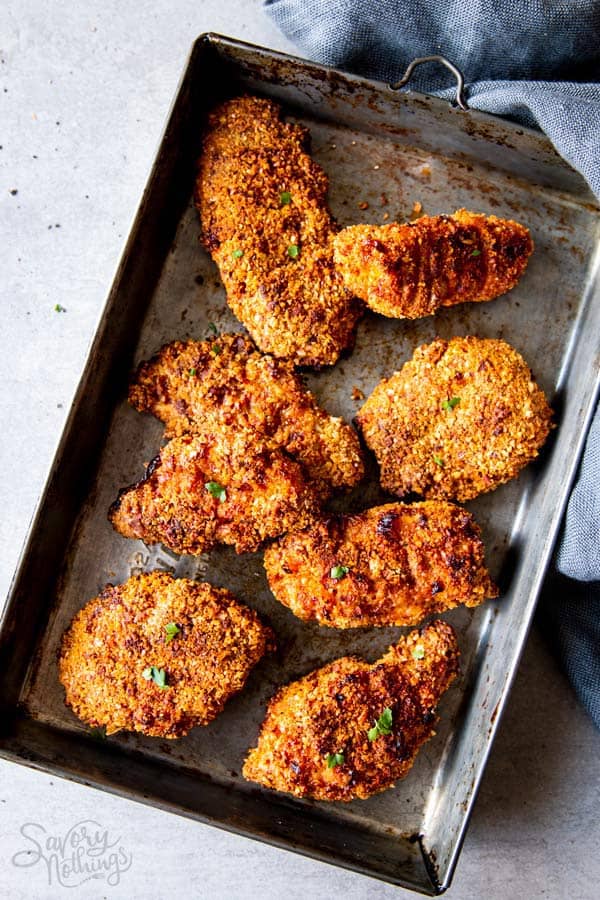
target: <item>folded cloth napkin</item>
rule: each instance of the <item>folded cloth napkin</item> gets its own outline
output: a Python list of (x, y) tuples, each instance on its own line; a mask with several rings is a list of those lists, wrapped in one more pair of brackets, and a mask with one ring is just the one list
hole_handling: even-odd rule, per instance
[[(469, 105), (543, 130), (563, 157), (582, 174), (600, 200), (600, 0), (506, 0), (501, 4), (494, 0), (444, 0), (379, 0), (370, 4), (349, 0), (264, 0), (264, 8), (281, 30), (308, 58), (384, 81), (397, 81), (414, 57), (443, 54), (460, 68), (467, 79), (466, 94)], [(600, 406), (596, 411), (562, 529), (554, 565), (544, 589), (539, 611), (564, 669), (580, 699), (600, 729)], [(453, 95), (453, 76), (440, 66), (420, 66), (411, 82), (411, 88), (449, 98)]]

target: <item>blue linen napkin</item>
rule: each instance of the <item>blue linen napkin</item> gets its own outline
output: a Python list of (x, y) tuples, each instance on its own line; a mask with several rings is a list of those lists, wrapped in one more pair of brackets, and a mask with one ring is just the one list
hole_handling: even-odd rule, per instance
[[(263, 0), (266, 12), (292, 42), (310, 59), (384, 81), (398, 81), (413, 58), (441, 53), (458, 66), (468, 79), (466, 93), (468, 105), (543, 130), (561, 155), (582, 174), (600, 200), (600, 0), (506, 0), (501, 4), (494, 0), (444, 0), (375, 0), (369, 4), (355, 0)], [(546, 582), (540, 607), (542, 623), (581, 702), (600, 729), (600, 410), (598, 406), (588, 437), (581, 466), (569, 501), (553, 567)], [(441, 67), (430, 65), (418, 68), (410, 84), (413, 89), (449, 98), (454, 94), (454, 77)]]

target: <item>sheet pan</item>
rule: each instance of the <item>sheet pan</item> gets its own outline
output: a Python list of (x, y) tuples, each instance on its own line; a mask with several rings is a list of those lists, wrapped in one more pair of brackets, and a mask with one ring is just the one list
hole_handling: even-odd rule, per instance
[[(0, 622), (0, 659), (4, 682), (0, 720), (0, 755), (10, 759), (429, 894), (441, 893), (450, 883), (478, 785), (525, 640), (598, 390), (600, 316), (598, 264), (599, 208), (583, 180), (559, 158), (543, 135), (412, 92), (394, 93), (386, 86), (215, 35), (202, 35), (194, 45), (141, 204), (112, 287), (58, 451)], [(296, 800), (245, 782), (240, 775), (245, 752), (254, 744), (267, 700), (278, 686), (348, 652), (374, 659), (401, 634), (400, 628), (337, 631), (299, 622), (273, 599), (266, 584), (260, 554), (238, 556), (226, 548), (198, 558), (181, 557), (114, 534), (105, 515), (119, 488), (138, 479), (161, 443), (162, 425), (126, 405), (126, 386), (131, 367), (170, 340), (208, 337), (211, 321), (221, 330), (241, 329), (227, 309), (216, 268), (198, 243), (198, 224), (191, 197), (201, 130), (208, 109), (221, 99), (245, 91), (278, 99), (291, 117), (310, 126), (314, 156), (330, 177), (330, 206), (341, 224), (409, 218), (417, 202), (430, 215), (462, 207), (517, 218), (530, 226), (536, 247), (525, 278), (513, 292), (491, 303), (461, 306), (415, 322), (395, 322), (368, 314), (360, 325), (355, 352), (333, 369), (308, 376), (308, 383), (326, 409), (351, 420), (361, 403), (352, 399), (355, 386), (367, 395), (381, 378), (399, 368), (418, 345), (435, 337), (468, 334), (504, 338), (524, 355), (555, 408), (558, 427), (537, 461), (515, 481), (467, 505), (483, 527), (489, 566), (503, 589), (500, 598), (473, 611), (455, 610), (445, 616), (459, 633), (463, 674), (441, 703), (438, 733), (422, 750), (409, 776), (392, 790), (371, 799), (345, 805)], [(278, 637), (279, 652), (258, 666), (245, 689), (213, 724), (172, 742), (121, 733), (100, 741), (65, 708), (56, 670), (57, 642), (75, 612), (106, 584), (156, 567), (230, 588), (271, 623)], [(335, 504), (339, 509), (361, 509), (383, 499), (371, 470), (368, 482)]]

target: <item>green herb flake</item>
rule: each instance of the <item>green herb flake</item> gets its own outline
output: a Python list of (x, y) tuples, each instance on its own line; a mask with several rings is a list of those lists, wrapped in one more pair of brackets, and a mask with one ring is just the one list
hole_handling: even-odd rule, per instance
[(282, 192), (280, 195), (280, 205), (283, 206), (289, 205), (291, 201), (291, 193), (289, 192)]
[(235, 259), (239, 259), (243, 257), (244, 255), (244, 251), (240, 249), (237, 249), (232, 252), (232, 257)]
[(436, 464), (442, 468), (443, 468), (445, 464), (443, 459), (439, 456), (435, 454), (433, 454), (433, 459)]
[(392, 711), (390, 707), (386, 707), (381, 714), (372, 728), (368, 731), (367, 735), (370, 742), (376, 740), (379, 736), (391, 734), (393, 721)]
[(413, 659), (418, 660), (422, 660), (425, 656), (425, 647), (421, 644), (416, 644), (412, 650), (412, 655)]
[(191, 367), (188, 371), (188, 373), (191, 377), (195, 376), (197, 371), (195, 367)]
[(222, 351), (222, 347), (218, 344), (214, 343), (211, 348), (212, 352), (215, 356), (219, 356)]
[(341, 580), (346, 577), (349, 571), (349, 567), (338, 564), (330, 569), (330, 578), (337, 580)]
[(328, 768), (333, 768), (340, 765), (344, 764), (344, 756), (343, 752), (339, 752), (334, 754), (331, 753), (327, 754), (326, 760)]
[(299, 248), (297, 244), (293, 244), (289, 246), (287, 251), (289, 256), (294, 259), (298, 257), (299, 253)]
[(161, 669), (154, 666), (151, 666), (143, 670), (142, 675), (145, 680), (154, 682), (158, 686), (163, 689), (167, 688), (166, 673), (165, 668)]
[(451, 398), (443, 400), (441, 406), (442, 404), (442, 409), (448, 411), (453, 409), (462, 402), (460, 397), (455, 396)]
[(225, 500), (227, 495), (226, 490), (220, 483), (214, 481), (210, 481), (205, 484), (205, 488), (211, 495), (213, 497), (221, 502)]
[(165, 641), (167, 643), (171, 642), (181, 631), (181, 628), (174, 622), (169, 622), (165, 627), (166, 636)]
[(481, 250), (479, 249), (475, 249), (470, 253), (471, 257), (477, 257), (481, 255)]
[(218, 329), (214, 322), (210, 322), (208, 325), (208, 330), (215, 335), (219, 334), (218, 333)]
[(90, 729), (90, 734), (94, 739), (99, 740), (105, 740), (107, 735), (104, 727), (100, 726), (95, 726)]
[(59, 313), (68, 311), (66, 309), (66, 308), (59, 303), (57, 303), (54, 307), (54, 311)]

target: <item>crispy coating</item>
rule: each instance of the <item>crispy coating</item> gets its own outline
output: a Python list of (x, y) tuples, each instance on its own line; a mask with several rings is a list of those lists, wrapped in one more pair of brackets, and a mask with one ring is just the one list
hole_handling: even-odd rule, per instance
[(140, 365), (130, 387), (129, 400), (138, 411), (152, 413), (165, 423), (167, 437), (178, 436), (186, 432), (217, 434), (228, 428), (245, 435), (249, 448), (259, 440), (271, 448), (281, 448), (300, 463), (323, 497), (338, 489), (347, 489), (358, 483), (365, 472), (358, 437), (352, 427), (321, 409), (296, 372), (291, 362), (260, 354), (250, 340), (239, 334), (224, 334), (209, 342), (175, 342), (165, 345), (153, 359)]
[(491, 300), (513, 288), (525, 270), (533, 245), (528, 229), (515, 221), (473, 213), (462, 209), (451, 215), (425, 216), (406, 224), (392, 223), (380, 226), (370, 225), (355, 225), (342, 230), (334, 240), (334, 259), (347, 287), (376, 312), (389, 317), (414, 318), (431, 315), (439, 308), (463, 302)]
[(280, 106), (269, 100), (246, 96), (227, 101), (212, 112), (203, 141), (195, 195), (200, 216), (203, 242), (219, 268), (231, 309), (249, 331), (259, 348), (278, 357), (289, 358), (303, 366), (321, 366), (335, 363), (341, 351), (353, 346), (356, 326), (364, 306), (347, 291), (334, 267), (332, 239), (337, 228), (326, 204), (327, 176), (308, 154), (309, 133), (303, 126), (282, 122)]
[(429, 498), (467, 500), (492, 489), (516, 476), (538, 453), (550, 431), (552, 412), (541, 389), (537, 386), (527, 365), (519, 353), (503, 341), (470, 336), (436, 341), (418, 348), (401, 370), (379, 384), (358, 413), (356, 420), (367, 444), (375, 453), (381, 468), (381, 485), (401, 497), (412, 491)]
[[(244, 777), (270, 788), (317, 800), (344, 801), (367, 798), (392, 786), (407, 774), (421, 745), (434, 734), (435, 706), (458, 672), (458, 647), (452, 627), (437, 620), (421, 631), (414, 631), (404, 637), (373, 665), (351, 656), (339, 659), (280, 689), (270, 702), (256, 747), (250, 751), (243, 769)], [(368, 734), (386, 708), (393, 714), (390, 732), (369, 740)], [(331, 760), (337, 754), (342, 754), (343, 759)]]
[[(227, 700), (242, 689), (252, 668), (275, 643), (271, 630), (263, 625), (256, 614), (239, 602), (229, 591), (185, 579), (176, 579), (164, 572), (155, 572), (132, 577), (120, 586), (109, 585), (77, 614), (62, 639), (59, 662), (59, 676), (66, 692), (66, 702), (79, 718), (91, 725), (105, 727), (107, 735), (123, 729), (166, 738), (180, 738), (196, 725), (206, 725), (221, 712)], [(143, 672), (151, 667), (165, 671), (166, 688), (144, 677)], [(179, 630), (171, 640), (165, 626), (176, 624)]]
[(316, 619), (320, 624), (338, 628), (393, 625), (399, 626), (416, 625), (428, 616), (464, 604), (472, 608), (499, 592), (487, 573), (479, 527), (469, 513), (461, 507), (442, 501), (427, 501), (411, 505), (396, 503), (376, 507), (352, 516), (338, 515), (318, 522), (305, 531), (290, 533), (266, 549), (264, 561), (269, 584), (275, 597), (301, 619)]
[(121, 492), (108, 515), (115, 529), (126, 537), (141, 539), (148, 543), (161, 543), (180, 554), (201, 554), (219, 543), (233, 545), (238, 552), (257, 550), (265, 539), (277, 537), (291, 529), (307, 527), (319, 511), (315, 489), (307, 481), (300, 465), (277, 450), (270, 450), (257, 444), (251, 450), (243, 440), (237, 442), (226, 433), (213, 438), (199, 435), (184, 435), (169, 442), (151, 463), (143, 480)]

